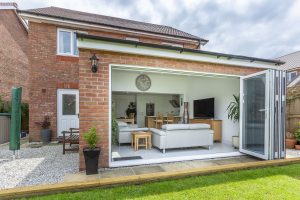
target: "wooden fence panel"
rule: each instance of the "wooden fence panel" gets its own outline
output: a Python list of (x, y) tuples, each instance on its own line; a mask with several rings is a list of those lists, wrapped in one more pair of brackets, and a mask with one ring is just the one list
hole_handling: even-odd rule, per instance
[(286, 120), (286, 130), (289, 132), (294, 133), (297, 128), (299, 128), (300, 116), (300, 86), (297, 85), (297, 86), (290, 88), (288, 88), (287, 96), (287, 100), (286, 115), (287, 113)]
[(0, 116), (0, 144), (1, 144), (5, 143), (9, 141), (10, 124), (10, 116)]

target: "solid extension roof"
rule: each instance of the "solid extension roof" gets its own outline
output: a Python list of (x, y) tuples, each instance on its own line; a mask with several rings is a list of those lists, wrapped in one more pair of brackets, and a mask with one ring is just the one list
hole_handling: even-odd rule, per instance
[(285, 62), (285, 64), (284, 64), (279, 67), (283, 70), (290, 70), (296, 68), (300, 68), (300, 51), (297, 51), (292, 53), (276, 58), (277, 59), (281, 60)]
[(137, 46), (139, 45), (149, 47), (155, 48), (172, 50), (176, 50), (182, 53), (183, 52), (188, 52), (202, 54), (213, 56), (215, 56), (218, 58), (224, 57), (228, 59), (232, 59), (247, 60), (251, 62), (257, 61), (262, 62), (270, 63), (276, 65), (281, 65), (285, 63), (285, 62), (278, 59), (268, 59), (253, 57), (238, 55), (222, 53), (207, 51), (202, 50), (185, 48), (173, 46), (158, 44), (145, 43), (143, 42), (126, 40), (111, 38), (85, 34), (81, 33), (77, 33), (77, 38), (82, 38), (100, 40), (111, 42), (123, 43), (124, 44), (129, 44)]
[(145, 32), (158, 34), (176, 37), (195, 40), (200, 40), (204, 42), (208, 42), (208, 40), (193, 35), (174, 28), (169, 26), (160, 25), (142, 22), (114, 17), (102, 15), (83, 12), (67, 9), (56, 7), (44, 7), (46, 8), (41, 8), (25, 10), (20, 10), (17, 12), (38, 15), (48, 17), (52, 17), (56, 18), (65, 19), (92, 24), (108, 26), (112, 27)]

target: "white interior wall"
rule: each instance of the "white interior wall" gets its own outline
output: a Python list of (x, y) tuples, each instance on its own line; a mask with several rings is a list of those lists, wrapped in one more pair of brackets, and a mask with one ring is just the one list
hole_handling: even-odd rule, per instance
[(127, 116), (126, 115), (126, 109), (127, 109), (130, 102), (136, 102), (136, 95), (134, 94), (113, 94), (112, 97), (112, 99), (114, 106), (115, 113), (114, 112), (113, 117), (114, 115), (118, 118)]
[[(218, 119), (223, 120), (222, 126), (223, 142), (231, 144), (231, 139), (232, 135), (237, 135), (239, 129), (239, 125), (233, 123), (230, 119), (228, 121), (226, 109), (230, 102), (233, 99), (232, 94), (239, 94), (239, 85), (240, 87), (239, 79), (235, 78), (222, 78), (200, 77), (178, 75), (174, 75), (150, 73), (145, 73), (151, 78), (151, 88), (144, 94), (151, 93), (183, 94), (183, 100), (189, 102), (189, 107), (190, 117), (193, 118), (193, 100), (214, 97), (215, 99), (215, 118)], [(140, 92), (135, 85), (135, 79), (141, 73), (137, 72), (129, 71), (112, 70), (112, 91), (117, 91)], [(181, 112), (182, 114), (182, 107)]]
[(215, 98), (214, 109), (215, 119), (222, 119), (222, 139), (224, 143), (231, 144), (232, 136), (238, 134), (239, 127), (239, 123), (234, 123), (228, 119), (226, 110), (228, 105), (233, 99), (233, 94), (239, 94), (239, 84), (240, 84), (238, 79), (219, 78), (195, 77), (190, 77), (188, 80), (188, 87), (186, 95), (187, 100), (189, 103), (189, 111), (191, 118), (193, 115), (193, 101), (197, 99)]
[(172, 95), (166, 94), (147, 94), (143, 93), (145, 94), (137, 94), (137, 123), (139, 127), (144, 127), (145, 125), (146, 107), (146, 103), (154, 103), (155, 105), (155, 116), (159, 112), (165, 115), (167, 115), (167, 113), (174, 113), (175, 115), (179, 115), (179, 108), (174, 108), (168, 101), (172, 99)]

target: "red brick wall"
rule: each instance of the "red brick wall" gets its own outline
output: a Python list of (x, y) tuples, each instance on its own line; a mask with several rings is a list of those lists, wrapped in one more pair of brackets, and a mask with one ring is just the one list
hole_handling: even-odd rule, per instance
[(29, 26), (29, 49), (28, 54), (30, 61), (30, 79), (29, 83), (30, 91), (30, 103), (29, 107), (30, 111), (30, 120), (29, 124), (30, 134), (30, 141), (40, 141), (40, 128), (34, 123), (43, 120), (44, 116), (47, 115), (51, 117), (52, 140), (56, 140), (57, 130), (56, 123), (57, 125), (57, 109), (56, 105), (57, 99), (57, 89), (62, 88), (70, 88), (74, 89), (78, 88), (78, 57), (56, 56), (57, 31), (56, 26), (44, 24), (30, 23)]
[(10, 100), (11, 96), (11, 88), (14, 86), (23, 87), (23, 93), (22, 97), (23, 101), (28, 102), (28, 59), (26, 54), (27, 42), (28, 38), (26, 30), (17, 16), (14, 10), (0, 10), (0, 74), (0, 95), (6, 100)]
[[(29, 88), (30, 86), (30, 121), (29, 125), (30, 133), (30, 141), (40, 141), (40, 128), (34, 123), (42, 120), (45, 115), (49, 115), (51, 119), (52, 139), (55, 140), (57, 135), (57, 112), (56, 103), (57, 99), (56, 90), (62, 87), (65, 83), (78, 84), (78, 57), (62, 56), (57, 56), (57, 28), (67, 28), (75, 30), (79, 28), (67, 27), (63, 27), (52, 24), (30, 22), (29, 26), (28, 43), (28, 55), (30, 63)], [(88, 32), (88, 34), (96, 35), (106, 37), (110, 37), (124, 39), (130, 35), (112, 32), (79, 29)], [(142, 42), (148, 42), (160, 44), (163, 41), (150, 37), (140, 37), (138, 36)], [(185, 44), (190, 47), (196, 47), (196, 44)], [(135, 37), (136, 35), (130, 36)]]
[[(191, 70), (195, 71), (208, 72), (223, 73), (241, 75), (246, 75), (262, 70), (260, 69), (239, 67), (197, 62), (193, 62), (171, 59), (167, 59), (155, 57), (142, 56), (99, 51), (80, 50), (79, 67), (80, 113), (80, 132), (83, 133), (87, 131), (91, 126), (96, 126), (98, 133), (101, 138), (99, 145), (101, 149), (100, 167), (108, 167), (109, 151), (108, 135), (109, 133), (109, 75), (109, 63), (120, 64), (124, 64), (156, 67), (156, 66), (174, 69)], [(89, 58), (94, 52), (100, 58), (99, 65), (98, 73), (91, 73)], [(82, 133), (80, 139), (80, 169), (82, 170), (85, 168), (83, 155), (82, 154), (82, 150), (86, 145), (82, 138)]]

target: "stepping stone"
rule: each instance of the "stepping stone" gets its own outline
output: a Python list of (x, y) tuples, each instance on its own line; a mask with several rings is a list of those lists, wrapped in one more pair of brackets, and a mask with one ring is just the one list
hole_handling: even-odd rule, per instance
[(142, 167), (136, 167), (132, 168), (134, 172), (136, 175), (147, 174), (151, 173), (164, 172), (164, 169), (162, 167), (158, 166), (144, 166)]
[(169, 172), (179, 171), (193, 168), (190, 165), (185, 162), (176, 162), (174, 163), (169, 163), (161, 164), (161, 167), (164, 171)]
[(126, 176), (130, 176), (134, 175), (134, 174), (131, 168), (118, 168), (120, 169), (115, 169), (105, 170), (100, 172), (100, 178), (108, 178), (117, 177)]

